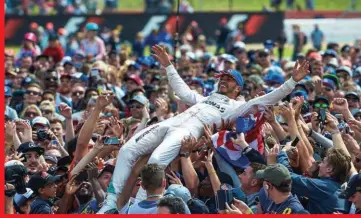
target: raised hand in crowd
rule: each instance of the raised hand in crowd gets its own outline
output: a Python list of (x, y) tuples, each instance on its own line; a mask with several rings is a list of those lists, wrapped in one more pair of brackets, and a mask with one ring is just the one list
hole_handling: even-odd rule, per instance
[(300, 81), (308, 75), (310, 74), (309, 66), (309, 62), (305, 60), (300, 63), (299, 61), (296, 61), (296, 63), (293, 69), (292, 76), (295, 81), (298, 82)]
[(72, 117), (72, 108), (68, 106), (68, 105), (64, 103), (60, 103), (59, 106), (59, 110), (60, 114), (66, 118), (67, 119), (71, 119)]
[(242, 151), (243, 150), (249, 146), (250, 145), (246, 142), (244, 133), (239, 133), (241, 134), (237, 134), (237, 138), (231, 138), (232, 143), (237, 145), (241, 147)]
[(34, 135), (35, 134), (36, 136), (36, 132), (33, 133), (32, 129), (29, 123), (30, 122), (28, 122), (24, 120), (23, 120), (15, 122), (18, 124), (22, 127), (23, 131), (24, 132), (19, 132), (19, 136), (22, 143), (27, 142), (29, 142), (33, 141)]
[(169, 67), (167, 66), (171, 65), (171, 60), (170, 62), (169, 57), (167, 53), (166, 52), (165, 48), (159, 45), (154, 45), (153, 47), (152, 45), (151, 51), (154, 53), (150, 54), (164, 67)]
[(124, 124), (116, 119), (117, 118), (111, 117), (110, 118), (110, 124), (109, 122), (108, 126), (111, 130), (114, 135), (121, 139), (123, 139), (124, 133), (123, 135), (124, 131)]
[(277, 157), (280, 151), (280, 147), (279, 144), (277, 144), (271, 149), (270, 150), (267, 156), (267, 165), (276, 164), (277, 162)]
[(99, 109), (97, 110), (101, 111), (106, 107), (112, 103), (115, 96), (113, 92), (109, 91), (103, 91), (98, 97), (96, 101), (96, 109)]
[(168, 104), (165, 99), (161, 98), (157, 98), (155, 102), (156, 114), (157, 117), (159, 121), (160, 121), (164, 120), (166, 115), (167, 115), (168, 111)]
[(166, 174), (166, 175), (169, 180), (170, 184), (174, 184), (183, 185), (181, 181), (177, 175), (172, 171), (169, 171), (171, 172)]

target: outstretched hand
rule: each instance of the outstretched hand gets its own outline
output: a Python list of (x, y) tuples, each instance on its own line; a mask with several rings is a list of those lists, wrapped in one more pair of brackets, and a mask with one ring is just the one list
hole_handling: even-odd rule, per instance
[(310, 74), (309, 66), (309, 62), (305, 60), (300, 63), (297, 60), (295, 65), (295, 67), (294, 65), (292, 76), (295, 81), (298, 82), (300, 81), (308, 75)]
[(152, 53), (153, 58), (154, 58), (165, 68), (172, 64), (171, 63), (170, 59), (169, 61), (168, 54), (166, 52), (165, 48), (159, 45), (153, 45), (151, 51), (152, 49), (153, 55)]

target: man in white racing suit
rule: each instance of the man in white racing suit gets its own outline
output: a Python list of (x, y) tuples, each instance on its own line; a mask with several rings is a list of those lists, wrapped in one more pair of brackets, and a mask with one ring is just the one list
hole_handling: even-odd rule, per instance
[(107, 196), (103, 206), (97, 214), (102, 214), (108, 210), (116, 208), (116, 204), (117, 198), (121, 192), (129, 176), (134, 163), (138, 158), (146, 154), (152, 154), (148, 162), (166, 165), (170, 164), (179, 154), (182, 139), (187, 136), (192, 136), (199, 138), (203, 133), (204, 125), (209, 125), (216, 124), (220, 126), (222, 118), (234, 121), (238, 117), (246, 113), (255, 105), (273, 105), (286, 96), (293, 90), (298, 81), (302, 80), (308, 73), (308, 62), (304, 62), (300, 65), (297, 63), (294, 70), (292, 78), (287, 81), (280, 87), (266, 95), (258, 97), (247, 102), (234, 100), (239, 96), (244, 84), (242, 76), (237, 70), (230, 70), (221, 73), (219, 77), (218, 92), (206, 97), (203, 96), (190, 89), (178, 74), (176, 70), (169, 60), (168, 55), (161, 46), (153, 46), (154, 57), (166, 70), (170, 86), (181, 100), (193, 106), (182, 113), (165, 121), (155, 124), (144, 129), (133, 136), (120, 150), (117, 159), (116, 165), (113, 176), (107, 191)]

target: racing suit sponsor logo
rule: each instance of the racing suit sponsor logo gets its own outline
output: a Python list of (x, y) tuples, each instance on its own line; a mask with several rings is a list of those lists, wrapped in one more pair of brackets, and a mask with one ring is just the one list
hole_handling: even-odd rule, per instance
[(222, 113), (224, 113), (225, 109), (224, 107), (220, 107), (222, 106), (217, 103), (212, 101), (207, 101), (209, 100), (202, 102), (209, 105), (210, 105), (216, 108)]
[(159, 125), (157, 125), (153, 127), (146, 131), (137, 138), (135, 140), (136, 143), (143, 138), (153, 130), (159, 127)]

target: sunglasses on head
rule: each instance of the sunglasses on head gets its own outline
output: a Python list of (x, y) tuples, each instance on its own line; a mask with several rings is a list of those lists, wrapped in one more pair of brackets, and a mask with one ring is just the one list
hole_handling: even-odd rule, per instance
[(39, 92), (27, 90), (25, 93), (29, 95), (38, 95), (41, 93)]
[(317, 103), (313, 106), (316, 108), (328, 109), (329, 107), (329, 105), (327, 104), (323, 104)]

